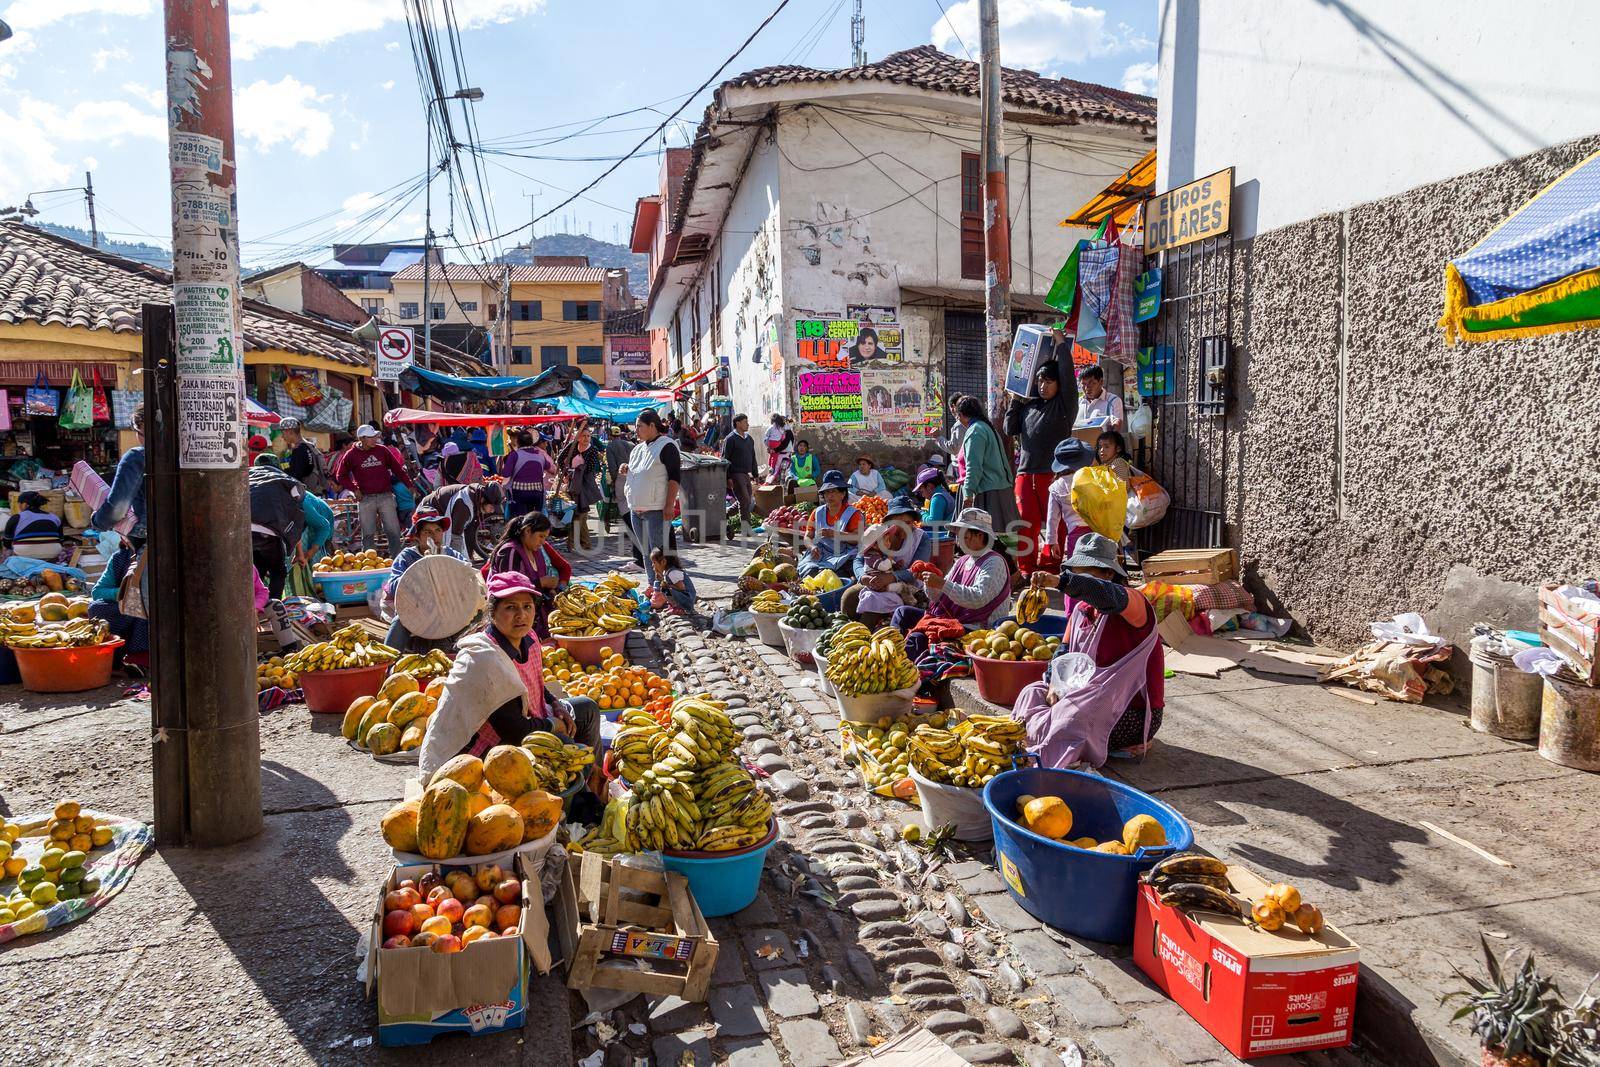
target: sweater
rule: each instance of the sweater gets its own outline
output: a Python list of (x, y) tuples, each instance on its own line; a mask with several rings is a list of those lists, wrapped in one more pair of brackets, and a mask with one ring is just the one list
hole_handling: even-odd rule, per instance
[(736, 432), (729, 434), (723, 443), (722, 454), (728, 463), (728, 471), (729, 475), (742, 474), (754, 475), (757, 471), (754, 441), (748, 433), (741, 434)]
[(1009, 490), (1012, 486), (1012, 475), (998, 436), (993, 427), (987, 423), (975, 420), (968, 425), (962, 444), (965, 469), (962, 485), (962, 495), (974, 499), (982, 493), (997, 490)]

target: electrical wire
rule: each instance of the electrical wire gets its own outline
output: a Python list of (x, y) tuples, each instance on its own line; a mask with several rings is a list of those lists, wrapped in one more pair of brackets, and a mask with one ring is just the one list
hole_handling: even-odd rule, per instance
[(969, 61), (974, 61), (970, 51), (954, 26), (947, 13), (942, 3), (942, 0), (934, 0), (940, 12), (943, 19), (953, 35), (961, 46)]

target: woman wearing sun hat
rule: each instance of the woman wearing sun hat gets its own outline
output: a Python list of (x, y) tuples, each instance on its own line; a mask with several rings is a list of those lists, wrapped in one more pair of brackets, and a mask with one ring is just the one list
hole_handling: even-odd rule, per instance
[(866, 524), (862, 513), (848, 502), (848, 482), (840, 470), (830, 470), (824, 475), (820, 488), (821, 504), (811, 513), (808, 532), (812, 545), (808, 553), (800, 559), (797, 570), (802, 579), (829, 568), (842, 578), (850, 572), (857, 554), (857, 544)]
[[(405, 537), (407, 544), (392, 561), (390, 578), (383, 585), (382, 604), (393, 611), (395, 591), (404, 572), (422, 558), (432, 555), (442, 555), (468, 562), (462, 553), (449, 545), (448, 536), (451, 523), (449, 518), (428, 506), (416, 509)], [(396, 613), (385, 640), (386, 644), (404, 653), (414, 639)]]
[(894, 611), (911, 603), (919, 592), (919, 580), (910, 569), (913, 563), (930, 561), (932, 545), (931, 537), (918, 525), (920, 510), (914, 500), (902, 495), (890, 503), (884, 522), (868, 528), (862, 536), (860, 552), (854, 566), (855, 583), (841, 596), (841, 611), (848, 617), (865, 623), (875, 629), (885, 623)]

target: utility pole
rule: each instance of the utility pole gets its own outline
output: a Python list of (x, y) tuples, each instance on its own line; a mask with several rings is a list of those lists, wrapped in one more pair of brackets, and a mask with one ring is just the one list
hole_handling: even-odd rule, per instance
[(250, 595), (252, 567), (244, 440), (244, 372), (240, 314), (236, 178), (228, 7), (225, 0), (164, 0), (173, 250), (172, 311), (165, 315), (158, 306), (146, 319), (147, 476), (149, 545), (144, 586), (150, 596), (155, 811), (158, 843), (225, 846), (252, 837), (262, 829), (258, 710), (255, 698), (255, 613)]
[(421, 312), (423, 317), (424, 365), (430, 372), (433, 368), (433, 355), (431, 345), (431, 321), (430, 286), (433, 232), (431, 228), (431, 181), (434, 169), (431, 140), (432, 120), (432, 104), (431, 100), (425, 111), (425, 226), (422, 301)]
[(98, 248), (99, 244), (94, 203), (94, 193), (92, 185), (92, 172), (86, 171), (86, 179), (85, 192), (91, 236), (91, 243), (93, 247)]
[(1011, 338), (1009, 289), (1011, 255), (1003, 131), (1002, 75), (998, 19), (998, 0), (979, 0), (981, 54), (980, 61), (982, 140), (982, 165), (984, 173), (984, 220), (986, 333), (988, 356), (986, 377), (992, 414), (997, 415), (1002, 394)]
[(858, 68), (865, 66), (867, 62), (867, 58), (865, 50), (865, 28), (863, 8), (863, 0), (854, 0), (854, 7), (851, 25), (851, 31), (853, 55), (853, 65)]

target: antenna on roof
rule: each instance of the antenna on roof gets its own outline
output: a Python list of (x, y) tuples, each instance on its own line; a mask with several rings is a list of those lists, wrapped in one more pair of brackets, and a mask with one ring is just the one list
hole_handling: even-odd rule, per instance
[(863, 9), (863, 0), (854, 0), (854, 9), (851, 24), (851, 34), (853, 53), (853, 65), (858, 68), (865, 66), (867, 62), (867, 58), (865, 50), (865, 23)]

